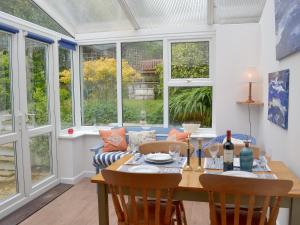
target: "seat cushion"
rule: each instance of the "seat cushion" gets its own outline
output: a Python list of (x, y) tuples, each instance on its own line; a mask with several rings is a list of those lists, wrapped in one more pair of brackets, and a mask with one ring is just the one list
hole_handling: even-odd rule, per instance
[(129, 154), (129, 152), (119, 151), (115, 151), (113, 152), (103, 152), (96, 154), (93, 158), (93, 164), (95, 167), (104, 168), (110, 165), (121, 158), (128, 154)]
[[(226, 216), (227, 224), (234, 224), (234, 213), (235, 207), (231, 205), (227, 205), (226, 208)], [(242, 207), (240, 208), (239, 225), (246, 225), (247, 223), (248, 208), (246, 207)], [(262, 210), (261, 208), (254, 208), (253, 216), (252, 217), (252, 221), (251, 225), (259, 225), (260, 218)], [(217, 224), (221, 225), (221, 208), (219, 204), (216, 204), (217, 222)], [(265, 223), (266, 225), (266, 220)]]
[[(149, 225), (155, 225), (155, 201), (153, 200), (149, 200), (148, 203), (149, 222)], [(137, 224), (145, 224), (144, 221), (144, 210), (143, 201), (140, 199), (138, 199), (137, 203), (138, 219), (139, 223)], [(165, 224), (164, 222), (164, 218), (166, 210), (166, 202), (161, 202), (160, 207), (160, 216), (159, 214), (160, 220), (160, 224)], [(130, 200), (127, 204), (129, 216), (130, 225), (132, 224), (133, 225), (133, 217), (132, 219), (133, 214)], [(172, 205), (171, 214), (171, 219), (174, 215), (175, 211), (175, 207), (176, 206)]]

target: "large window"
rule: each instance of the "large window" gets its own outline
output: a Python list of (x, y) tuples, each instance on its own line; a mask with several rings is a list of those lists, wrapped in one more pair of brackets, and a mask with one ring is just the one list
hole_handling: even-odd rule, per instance
[(163, 48), (162, 41), (154, 41), (152, 42), (147, 42), (125, 43), (122, 44), (122, 74), (123, 120), (123, 125), (137, 125), (141, 124), (162, 125), (163, 123)]
[(209, 41), (192, 41), (190, 42), (172, 42), (170, 45), (171, 51), (170, 66), (170, 79), (168, 83), (169, 89), (169, 125), (173, 125), (176, 126), (186, 122), (200, 123), (202, 128), (212, 128), (212, 81), (210, 77), (209, 58), (210, 58), (209, 49)]
[(67, 49), (63, 48), (59, 48), (59, 73), (60, 95), (60, 110), (61, 124), (61, 128), (63, 129), (74, 126), (73, 109), (73, 80), (72, 59), (72, 50)]
[[(109, 44), (85, 46), (81, 46), (81, 64), (83, 107), (83, 125), (109, 125), (117, 122), (125, 126), (168, 126), (180, 126), (186, 122), (200, 123), (202, 128), (212, 128), (213, 84), (211, 46), (211, 39), (206, 40), (160, 41), (123, 42), (118, 49), (120, 58), (115, 57), (116, 51), (115, 45)], [(116, 89), (119, 84), (121, 89)], [(119, 100), (117, 96), (123, 96)], [(169, 65), (165, 69), (164, 65)]]
[(116, 49), (115, 44), (105, 44), (101, 45), (81, 46), (80, 50), (81, 58), (82, 92), (82, 106), (83, 110), (82, 115), (82, 125), (111, 125), (117, 123), (117, 90), (116, 67)]

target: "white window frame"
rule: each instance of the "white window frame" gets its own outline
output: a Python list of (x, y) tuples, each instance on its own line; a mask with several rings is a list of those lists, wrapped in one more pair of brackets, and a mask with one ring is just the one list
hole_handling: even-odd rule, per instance
[[(149, 36), (149, 37), (146, 36), (133, 38), (125, 37), (100, 40), (83, 42), (79, 42), (79, 46), (84, 46), (108, 44), (116, 44), (116, 51), (117, 90), (118, 118), (118, 127), (123, 125), (122, 97), (121, 82), (122, 78), (121, 63), (121, 44), (124, 43), (136, 42), (159, 41), (163, 41), (163, 64), (164, 68), (163, 103), (163, 127), (169, 127), (169, 106), (168, 101), (169, 95), (168, 91), (169, 87), (192, 87), (211, 86), (213, 90), (212, 109), (212, 128), (199, 128), (198, 133), (194, 135), (203, 134), (214, 135), (216, 130), (215, 101), (215, 39), (215, 34), (213, 31), (212, 33), (208, 33), (189, 35), (162, 35), (153, 37)], [(171, 43), (182, 42), (196, 42), (199, 41), (209, 41), (209, 78), (171, 79)], [(84, 114), (81, 114), (82, 119)], [(80, 73), (80, 80), (82, 75)]]
[[(75, 109), (75, 97), (74, 99), (75, 87), (74, 64), (74, 51), (72, 50), (63, 48), (58, 45), (58, 73), (59, 95), (59, 112), (58, 110), (59, 118), (59, 129), (61, 130), (65, 130), (72, 127), (76, 126)], [(61, 115), (61, 111), (60, 92), (60, 80), (59, 82), (60, 76), (59, 66), (60, 67), (59, 57), (60, 49), (64, 49), (69, 51), (68, 52), (72, 55), (70, 55), (71, 64), (70, 68), (71, 76), (71, 88), (72, 94), (71, 92), (72, 106), (72, 125), (66, 128), (62, 128)]]
[[(215, 74), (215, 41), (213, 36), (209, 37), (197, 38), (189, 38), (191, 39), (184, 38), (170, 39), (166, 40), (166, 45), (167, 57), (166, 64), (164, 64), (164, 70), (167, 73), (163, 75), (165, 80), (164, 87), (164, 94), (166, 93), (167, 98), (164, 102), (164, 124), (167, 128), (169, 125), (169, 88), (172, 87), (208, 87), (206, 86), (212, 87), (212, 124), (211, 128), (199, 128), (198, 133), (215, 133), (215, 101), (214, 97), (215, 95), (215, 84), (214, 80)], [(179, 78), (175, 79), (171, 77), (172, 53), (171, 55), (172, 49), (172, 43), (186, 43), (189, 42), (209, 42), (209, 78)]]

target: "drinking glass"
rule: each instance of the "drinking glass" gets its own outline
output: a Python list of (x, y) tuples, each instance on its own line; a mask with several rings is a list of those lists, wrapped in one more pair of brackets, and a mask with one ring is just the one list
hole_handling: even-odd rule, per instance
[(213, 165), (216, 166), (216, 158), (218, 154), (219, 150), (219, 145), (215, 144), (214, 144), (210, 146), (209, 147), (209, 151), (211, 156), (213, 160)]
[(180, 155), (180, 150), (179, 146), (175, 144), (171, 144), (169, 147), (169, 153), (174, 160), (177, 160)]

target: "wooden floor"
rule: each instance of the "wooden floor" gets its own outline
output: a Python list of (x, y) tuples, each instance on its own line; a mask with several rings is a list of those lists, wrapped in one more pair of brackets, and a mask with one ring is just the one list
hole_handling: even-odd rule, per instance
[[(95, 184), (90, 183), (88, 179), (84, 179), (79, 183), (43, 208), (21, 223), (21, 225), (98, 225), (96, 186)], [(208, 206), (206, 203), (186, 202), (184, 203), (187, 214), (188, 225), (209, 225), (208, 212)], [(110, 216), (110, 225), (117, 225), (116, 218), (112, 203), (109, 200)]]

